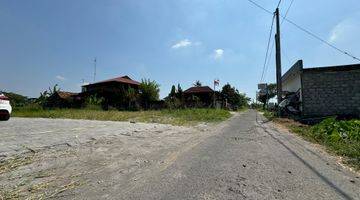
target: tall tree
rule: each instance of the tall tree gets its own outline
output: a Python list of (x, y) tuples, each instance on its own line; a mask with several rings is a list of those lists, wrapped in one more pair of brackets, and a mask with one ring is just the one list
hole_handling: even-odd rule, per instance
[(175, 85), (172, 85), (172, 86), (169, 96), (171, 98), (175, 98), (176, 96), (176, 89)]
[(182, 99), (183, 95), (183, 91), (180, 85), (181, 84), (178, 84), (177, 89), (177, 98)]
[(147, 109), (149, 108), (151, 102), (159, 100), (159, 96), (160, 88), (159, 90), (160, 85), (154, 81), (152, 81), (149, 79), (142, 79), (142, 82), (141, 82), (139, 87), (140, 91), (140, 99), (144, 108)]
[(271, 83), (267, 85), (267, 88), (265, 92), (257, 97), (258, 101), (262, 103), (263, 103), (263, 108), (264, 110), (267, 104), (268, 104), (269, 100), (275, 97), (277, 92), (277, 87), (275, 83)]
[(228, 83), (224, 85), (221, 92), (222, 96), (228, 100), (226, 101), (232, 105), (232, 106), (236, 106), (240, 108), (248, 105), (248, 103), (250, 100), (250, 98), (246, 97), (246, 95), (245, 94), (241, 94), (235, 87), (233, 87)]

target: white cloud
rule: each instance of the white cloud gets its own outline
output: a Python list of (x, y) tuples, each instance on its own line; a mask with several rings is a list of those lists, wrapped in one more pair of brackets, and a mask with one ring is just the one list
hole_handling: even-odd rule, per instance
[(222, 59), (224, 54), (224, 50), (222, 49), (215, 49), (214, 52), (213, 58), (216, 60)]
[(67, 80), (66, 79), (66, 78), (62, 76), (58, 75), (57, 74), (56, 79), (57, 79), (61, 81)]
[(178, 42), (171, 47), (172, 49), (176, 49), (190, 46), (192, 45), (192, 42), (190, 40), (186, 39), (185, 39), (183, 40), (182, 40)]
[(328, 41), (332, 43), (336, 43), (348, 41), (350, 40), (351, 41), (355, 39), (358, 35), (360, 32), (360, 27), (359, 29), (360, 23), (356, 18), (359, 18), (355, 16), (356, 17), (348, 18), (346, 19), (337, 24), (331, 31), (329, 36)]

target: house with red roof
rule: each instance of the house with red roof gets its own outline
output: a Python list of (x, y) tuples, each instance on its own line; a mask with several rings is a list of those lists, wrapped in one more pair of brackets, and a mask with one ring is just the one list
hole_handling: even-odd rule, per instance
[(95, 96), (104, 100), (104, 106), (105, 109), (109, 106), (120, 108), (126, 108), (130, 106), (131, 102), (129, 102), (129, 96), (127, 95), (130, 90), (132, 91), (133, 95), (137, 95), (139, 92), (139, 88), (140, 82), (136, 81), (132, 79), (128, 76), (123, 76), (101, 81), (82, 86), (82, 96), (88, 97), (89, 96)]
[(188, 107), (210, 107), (213, 103), (214, 99), (215, 91), (208, 86), (193, 86), (195, 87), (191, 87), (184, 91), (183, 95), (184, 95), (185, 102)]

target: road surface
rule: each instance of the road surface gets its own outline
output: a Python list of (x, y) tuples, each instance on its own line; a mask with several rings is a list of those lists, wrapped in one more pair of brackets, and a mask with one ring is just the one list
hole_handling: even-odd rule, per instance
[(352, 173), (337, 164), (336, 160), (314, 146), (285, 131), (277, 131), (272, 123), (266, 123), (255, 111), (249, 111), (232, 119), (227, 127), (218, 134), (209, 138), (176, 159), (173, 165), (143, 183), (129, 193), (120, 195), (125, 199), (259, 199), (322, 199), (326, 200), (333, 199), (360, 199), (360, 180), (358, 175)]
[(360, 199), (360, 176), (338, 163), (338, 158), (330, 156), (318, 146), (307, 142), (297, 136), (277, 127), (273, 123), (265, 121), (263, 117), (252, 110), (237, 114), (226, 122), (216, 125), (200, 125), (196, 127), (176, 127), (167, 125), (120, 122), (106, 122), (82, 120), (40, 119), (32, 119), (16, 118), (0, 124), (0, 159), (7, 158), (17, 155), (20, 159), (15, 159), (20, 167), (10, 168), (0, 166), (0, 195), (24, 198), (85, 199), (202, 199), (206, 200), (221, 199)]

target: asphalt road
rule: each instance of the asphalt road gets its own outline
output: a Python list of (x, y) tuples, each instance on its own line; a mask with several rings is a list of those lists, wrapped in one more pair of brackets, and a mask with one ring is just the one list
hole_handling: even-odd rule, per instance
[(150, 177), (137, 183), (131, 190), (113, 192), (107, 195), (113, 199), (235, 199), (348, 199), (360, 199), (360, 180), (357, 174), (340, 165), (335, 157), (330, 156), (320, 148), (315, 145), (304, 141), (298, 137), (283, 130), (279, 131), (272, 123), (267, 123), (254, 111), (248, 111), (230, 120), (227, 126), (222, 129), (219, 133), (209, 137), (199, 144), (173, 159), (173, 164), (164, 169), (160, 169)]

